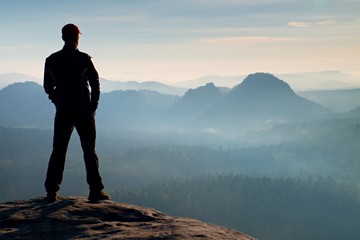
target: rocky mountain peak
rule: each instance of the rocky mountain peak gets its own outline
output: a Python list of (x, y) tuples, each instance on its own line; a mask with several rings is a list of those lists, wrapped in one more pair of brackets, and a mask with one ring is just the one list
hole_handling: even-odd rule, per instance
[(255, 94), (253, 93), (264, 94), (283, 93), (287, 93), (294, 94), (294, 93), (290, 86), (285, 82), (281, 80), (273, 75), (269, 73), (255, 73), (247, 76), (243, 81), (243, 82), (238, 85), (233, 90), (238, 91)]
[(187, 98), (193, 98), (206, 99), (208, 98), (213, 99), (214, 97), (218, 97), (220, 94), (220, 90), (211, 82), (209, 83), (208, 83), (204, 86), (199, 87), (194, 89), (191, 89), (186, 92), (184, 97)]

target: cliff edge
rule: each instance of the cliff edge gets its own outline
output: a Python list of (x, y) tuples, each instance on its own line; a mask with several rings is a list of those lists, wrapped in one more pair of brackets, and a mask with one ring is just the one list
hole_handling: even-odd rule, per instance
[(61, 197), (60, 201), (50, 204), (43, 198), (37, 198), (26, 200), (14, 201), (0, 204), (0, 239), (154, 239), (230, 239), (249, 240), (254, 238), (237, 231), (187, 218), (174, 217), (168, 216), (153, 209), (145, 208), (133, 205), (111, 201), (105, 201), (98, 203), (93, 203), (82, 197)]

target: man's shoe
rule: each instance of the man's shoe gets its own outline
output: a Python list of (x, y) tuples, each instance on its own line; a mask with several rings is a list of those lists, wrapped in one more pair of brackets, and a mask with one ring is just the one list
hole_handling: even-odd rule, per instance
[(53, 193), (54, 192), (48, 192), (47, 195), (46, 200), (50, 203), (52, 203), (58, 200), (58, 196), (57, 192)]
[(88, 200), (92, 201), (96, 201), (109, 200), (111, 199), (110, 195), (102, 191), (90, 191), (89, 195)]

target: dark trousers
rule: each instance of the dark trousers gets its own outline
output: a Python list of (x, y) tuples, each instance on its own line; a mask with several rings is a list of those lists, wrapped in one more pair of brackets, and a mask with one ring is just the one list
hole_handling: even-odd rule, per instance
[(99, 173), (98, 158), (95, 148), (96, 135), (95, 114), (89, 111), (81, 110), (76, 111), (72, 110), (65, 110), (61, 111), (57, 110), (55, 117), (54, 127), (53, 148), (52, 153), (49, 161), (46, 179), (45, 186), (47, 192), (56, 192), (60, 189), (60, 185), (62, 181), (67, 149), (72, 132), (75, 127), (79, 135), (83, 152), (87, 176), (87, 182), (89, 185), (90, 191), (101, 191), (104, 187)]

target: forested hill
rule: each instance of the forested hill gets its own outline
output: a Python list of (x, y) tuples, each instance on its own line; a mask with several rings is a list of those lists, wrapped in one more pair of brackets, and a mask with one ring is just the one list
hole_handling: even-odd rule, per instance
[(258, 126), (266, 126), (269, 122), (270, 124), (285, 122), (290, 122), (307, 120), (321, 116), (330, 112), (327, 109), (317, 104), (296, 95), (288, 84), (272, 75), (267, 73), (256, 73), (246, 77), (243, 82), (236, 86), (219, 101), (215, 104), (201, 116), (201, 123), (208, 121), (214, 129), (218, 127), (223, 128), (236, 129), (241, 125), (243, 129), (255, 128)]
[(53, 126), (50, 123), (54, 116), (54, 109), (43, 90), (42, 86), (34, 82), (25, 82), (23, 83), (18, 83), (12, 84), (0, 90), (0, 126), (23, 127), (31, 127), (40, 128)]

